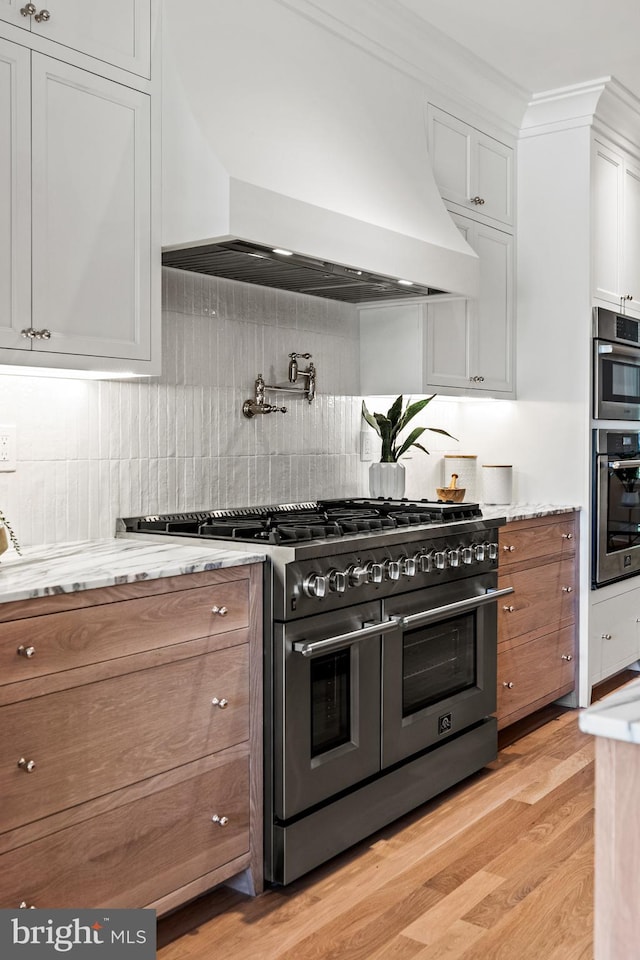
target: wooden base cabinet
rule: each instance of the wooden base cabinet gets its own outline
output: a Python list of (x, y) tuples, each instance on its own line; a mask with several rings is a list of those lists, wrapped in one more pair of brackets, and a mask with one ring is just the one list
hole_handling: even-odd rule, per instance
[(0, 907), (150, 907), (164, 913), (231, 877), (244, 873), (242, 885), (257, 892), (262, 889), (261, 628), (261, 565), (251, 565), (0, 606), (0, 660), (3, 665), (0, 693)]
[(577, 548), (577, 525), (574, 513), (513, 522), (499, 529), (499, 587), (513, 586), (515, 592), (498, 606), (498, 727), (503, 728), (574, 690), (576, 673)]

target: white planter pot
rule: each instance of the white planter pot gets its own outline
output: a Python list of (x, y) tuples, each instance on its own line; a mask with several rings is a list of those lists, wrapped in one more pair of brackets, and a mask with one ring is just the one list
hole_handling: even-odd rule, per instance
[(405, 467), (399, 462), (376, 462), (371, 464), (369, 471), (369, 491), (372, 498), (400, 499), (404, 496), (405, 486)]

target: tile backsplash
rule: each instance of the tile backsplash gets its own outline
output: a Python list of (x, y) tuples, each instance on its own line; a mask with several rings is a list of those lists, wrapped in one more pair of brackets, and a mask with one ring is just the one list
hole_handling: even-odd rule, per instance
[[(112, 536), (117, 516), (292, 501), (365, 493), (368, 465), (359, 462), (360, 402), (358, 394), (358, 320), (352, 305), (164, 268), (163, 273), (163, 374), (150, 381), (95, 381), (0, 375), (0, 422), (17, 426), (18, 465), (16, 473), (0, 473), (0, 505), (23, 545)], [(253, 394), (255, 377), (262, 372), (267, 383), (287, 383), (288, 354), (311, 352), (318, 372), (318, 396), (312, 404), (281, 392), (276, 399), (289, 411), (247, 420), (241, 413), (242, 403)]]

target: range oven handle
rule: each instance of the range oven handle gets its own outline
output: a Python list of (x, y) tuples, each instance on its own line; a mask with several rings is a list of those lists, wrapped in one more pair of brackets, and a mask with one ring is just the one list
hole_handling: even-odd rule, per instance
[(609, 463), (610, 468), (614, 470), (625, 469), (640, 468), (640, 459), (629, 459), (627, 460), (619, 460), (613, 461)]
[(514, 587), (506, 587), (496, 590), (491, 590), (483, 595), (468, 598), (449, 604), (406, 616), (401, 618), (401, 626), (412, 626), (424, 624), (448, 617), (459, 612), (465, 612), (495, 601), (501, 597), (514, 593)]
[(294, 642), (293, 649), (307, 658), (324, 653), (350, 646), (354, 643), (369, 637), (381, 635), (396, 630), (402, 621), (402, 617), (393, 617), (388, 620), (369, 624), (364, 627), (348, 633), (316, 641), (309, 642), (305, 641)]

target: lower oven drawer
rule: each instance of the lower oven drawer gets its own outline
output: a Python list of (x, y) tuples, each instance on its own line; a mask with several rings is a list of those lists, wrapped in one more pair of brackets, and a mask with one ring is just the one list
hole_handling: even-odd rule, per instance
[[(75, 907), (143, 907), (249, 851), (249, 760), (248, 755), (225, 757), (212, 758), (211, 768), (207, 772), (191, 776), (173, 786), (153, 792), (159, 778), (148, 782), (149, 794), (131, 802), (123, 802), (130, 790), (112, 795), (113, 809), (6, 852), (0, 858), (0, 908), (16, 908), (22, 901), (37, 908)], [(228, 817), (224, 827), (211, 820), (214, 815)], [(237, 755), (241, 748), (232, 748)]]

